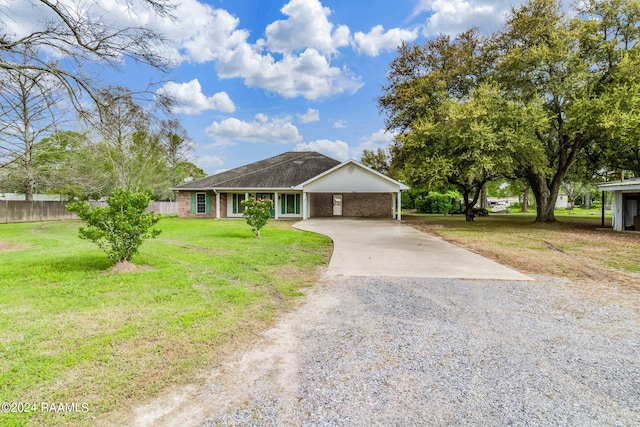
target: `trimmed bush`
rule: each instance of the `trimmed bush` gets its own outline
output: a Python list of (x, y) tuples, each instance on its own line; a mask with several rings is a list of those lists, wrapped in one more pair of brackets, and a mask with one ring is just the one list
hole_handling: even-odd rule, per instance
[(402, 193), (401, 204), (403, 209), (407, 210), (408, 209), (417, 209), (416, 203), (420, 203), (420, 201), (425, 199), (429, 192), (424, 189), (416, 189), (412, 188)]
[(79, 228), (79, 238), (90, 240), (103, 250), (114, 264), (125, 261), (131, 261), (132, 257), (136, 254), (144, 239), (153, 238), (160, 234), (160, 230), (151, 228), (159, 221), (159, 216), (153, 213), (146, 213), (145, 209), (149, 206), (150, 198), (147, 193), (137, 193), (122, 189), (117, 189), (106, 199), (108, 206), (104, 207), (92, 207), (85, 201), (72, 203), (67, 205), (68, 210), (77, 214), (79, 218), (88, 225)]
[(449, 191), (445, 193), (432, 192), (428, 193), (427, 198), (416, 200), (416, 208), (419, 213), (429, 213), (446, 214), (457, 211), (460, 207), (459, 200), (460, 196), (457, 192)]

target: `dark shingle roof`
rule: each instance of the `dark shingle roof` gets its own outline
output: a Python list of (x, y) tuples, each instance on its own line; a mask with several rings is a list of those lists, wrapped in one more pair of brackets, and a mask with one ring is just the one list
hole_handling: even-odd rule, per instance
[(285, 153), (263, 160), (213, 175), (200, 180), (180, 185), (176, 189), (247, 188), (290, 188), (306, 181), (340, 164), (340, 162), (316, 152), (285, 152)]

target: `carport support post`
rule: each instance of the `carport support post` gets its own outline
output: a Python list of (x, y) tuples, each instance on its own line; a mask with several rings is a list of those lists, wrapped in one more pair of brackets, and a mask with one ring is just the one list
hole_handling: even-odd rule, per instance
[(309, 219), (308, 218), (307, 199), (307, 194), (308, 193), (304, 192), (302, 194), (302, 214), (303, 220)]
[(605, 195), (605, 191), (602, 191), (602, 195), (601, 218), (601, 227), (604, 227), (605, 223), (605, 201), (606, 203)]
[(216, 219), (220, 219), (220, 193), (218, 192), (216, 192)]
[(274, 206), (275, 218), (276, 220), (279, 219), (279, 211), (278, 207), (279, 203), (278, 204), (279, 197), (278, 192), (275, 192), (274, 195)]
[(396, 201), (397, 195), (394, 193), (392, 193), (392, 204), (391, 208), (392, 218), (394, 219), (398, 218), (396, 216)]
[(401, 219), (401, 191), (398, 191), (397, 196), (397, 220), (400, 221)]

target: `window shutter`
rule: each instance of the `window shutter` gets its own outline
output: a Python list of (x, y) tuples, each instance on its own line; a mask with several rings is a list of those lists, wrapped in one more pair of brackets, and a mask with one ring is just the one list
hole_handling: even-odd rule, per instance
[(210, 195), (209, 193), (205, 193), (205, 214), (210, 214), (211, 211), (210, 207), (211, 207)]
[(300, 194), (296, 194), (295, 197), (295, 201), (296, 205), (295, 210), (296, 214), (300, 214)]
[(191, 213), (194, 214), (197, 212), (196, 207), (196, 194), (197, 193), (193, 192), (191, 194)]
[(238, 212), (238, 195), (237, 193), (233, 193), (232, 196), (232, 213), (235, 214)]
[(281, 194), (280, 200), (281, 210), (281, 214), (286, 214), (286, 199), (287, 195), (285, 194)]

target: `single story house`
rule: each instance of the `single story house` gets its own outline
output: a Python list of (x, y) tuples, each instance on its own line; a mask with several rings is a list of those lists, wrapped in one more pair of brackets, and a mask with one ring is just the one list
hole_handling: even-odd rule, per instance
[(613, 192), (613, 209), (612, 228), (617, 231), (632, 230), (640, 231), (640, 178), (634, 178), (626, 180), (601, 184), (597, 186), (600, 191), (609, 191)]
[(279, 155), (178, 186), (172, 189), (178, 192), (179, 217), (226, 218), (241, 218), (243, 210), (242, 202), (250, 197), (274, 200), (272, 215), (275, 219), (304, 219), (322, 217), (364, 217), (401, 219), (401, 192), (409, 188), (405, 185), (353, 160), (341, 162), (316, 152), (286, 152)]

